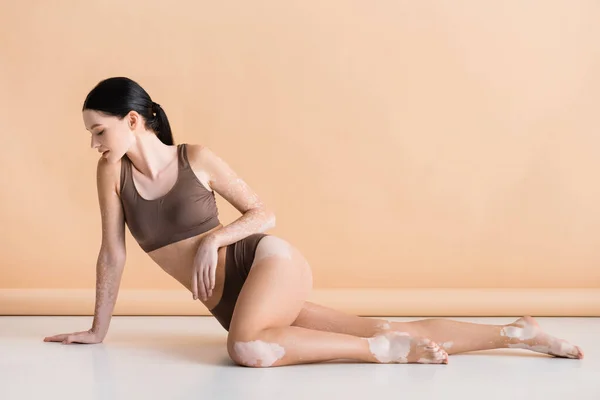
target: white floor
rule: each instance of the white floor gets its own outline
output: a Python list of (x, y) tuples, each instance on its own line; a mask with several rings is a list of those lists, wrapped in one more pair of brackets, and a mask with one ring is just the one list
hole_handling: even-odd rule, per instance
[[(44, 336), (89, 329), (92, 317), (0, 317), (0, 400), (29, 399), (95, 399), (169, 400), (174, 399), (337, 399), (500, 399), (504, 400), (523, 399), (600, 399), (600, 318), (536, 318), (547, 332), (581, 346), (585, 354), (584, 360), (559, 359), (518, 349), (503, 349), (452, 355), (448, 365), (432, 365), (368, 364), (343, 361), (274, 368), (246, 368), (237, 366), (229, 360), (226, 349), (226, 333), (212, 317), (114, 317), (108, 335), (102, 345), (65, 345), (43, 342)], [(453, 318), (478, 323), (501, 324), (511, 322), (516, 318), (473, 318)], [(399, 321), (411, 321), (419, 318), (387, 318)]]

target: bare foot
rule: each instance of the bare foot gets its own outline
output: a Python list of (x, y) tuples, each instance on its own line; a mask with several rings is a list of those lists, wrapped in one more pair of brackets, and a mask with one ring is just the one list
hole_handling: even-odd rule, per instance
[(534, 318), (530, 316), (525, 316), (512, 323), (503, 327), (500, 334), (507, 337), (509, 341), (508, 347), (526, 349), (536, 352), (552, 355), (558, 357), (582, 359), (584, 355), (581, 349), (577, 346), (573, 345), (562, 339), (560, 339), (545, 333)]
[(434, 342), (427, 338), (421, 337), (412, 337), (408, 333), (392, 331), (371, 337), (366, 339), (369, 344), (370, 351), (377, 361), (381, 363), (412, 363), (435, 364), (448, 364), (448, 354)]

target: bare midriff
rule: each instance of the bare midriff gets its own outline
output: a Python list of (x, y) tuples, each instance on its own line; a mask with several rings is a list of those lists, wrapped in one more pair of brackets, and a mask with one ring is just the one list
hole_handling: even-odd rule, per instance
[[(221, 224), (211, 230), (196, 236), (173, 243), (147, 253), (163, 270), (179, 282), (192, 293), (192, 274), (194, 261), (200, 241), (207, 235), (220, 229), (224, 226)], [(212, 294), (206, 302), (202, 301), (200, 289), (198, 291), (198, 297), (209, 310), (215, 307), (219, 302), (222, 296), (225, 276), (226, 246), (218, 248), (218, 260), (216, 268), (215, 286)]]

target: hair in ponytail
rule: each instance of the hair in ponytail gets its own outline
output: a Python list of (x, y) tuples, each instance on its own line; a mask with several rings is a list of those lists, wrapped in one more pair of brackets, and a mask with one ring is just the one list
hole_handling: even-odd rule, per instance
[(132, 110), (140, 114), (144, 119), (146, 128), (156, 133), (157, 137), (166, 145), (173, 145), (174, 143), (171, 128), (168, 119), (164, 110), (159, 104), (154, 102), (146, 91), (137, 82), (125, 77), (112, 77), (104, 80), (98, 83), (90, 92), (85, 99), (82, 111), (87, 109), (99, 111), (112, 116), (122, 119)]

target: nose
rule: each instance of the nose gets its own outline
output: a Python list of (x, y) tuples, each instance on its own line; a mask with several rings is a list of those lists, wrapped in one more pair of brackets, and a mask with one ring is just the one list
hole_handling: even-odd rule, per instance
[(95, 139), (94, 135), (92, 135), (91, 140), (91, 148), (93, 149), (99, 147), (99, 144)]

